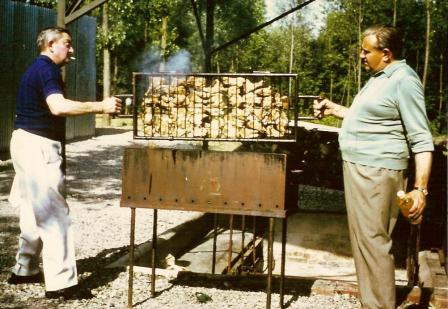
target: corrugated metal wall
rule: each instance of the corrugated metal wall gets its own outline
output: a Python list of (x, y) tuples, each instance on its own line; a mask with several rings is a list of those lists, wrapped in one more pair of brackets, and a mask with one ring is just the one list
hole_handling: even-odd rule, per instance
[[(72, 35), (73, 44), (75, 51), (76, 60), (66, 66), (66, 93), (67, 97), (82, 101), (96, 101), (96, 22), (94, 18), (85, 16), (80, 19), (70, 24), (68, 27)], [(75, 138), (94, 136), (95, 132), (95, 115), (83, 115), (85, 116), (67, 117), (66, 126), (66, 138), (69, 140)]]
[[(16, 94), (20, 78), (24, 71), (32, 62), (38, 54), (35, 40), (38, 32), (42, 28), (49, 26), (56, 25), (56, 11), (9, 0), (0, 0), (0, 104), (1, 108), (0, 117), (0, 154), (9, 151), (9, 143), (13, 127)], [(75, 52), (77, 60), (66, 66), (66, 94), (68, 98), (82, 100), (96, 100), (96, 71), (95, 52), (96, 20), (91, 17), (85, 16), (72, 23), (68, 27), (73, 37)], [(66, 135), (68, 140), (78, 137), (94, 136), (95, 131), (95, 119), (94, 115), (67, 117), (67, 128)]]

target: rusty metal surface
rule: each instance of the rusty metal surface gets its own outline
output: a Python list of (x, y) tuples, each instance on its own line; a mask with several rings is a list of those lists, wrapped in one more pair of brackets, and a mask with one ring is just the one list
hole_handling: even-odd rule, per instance
[(235, 214), (285, 218), (290, 211), (294, 211), (297, 207), (296, 203), (286, 202), (286, 196), (290, 190), (287, 186), (287, 156), (283, 154), (242, 152), (219, 152), (195, 150), (183, 150), (140, 148), (125, 148), (123, 164), (121, 207), (128, 207), (198, 211), (214, 213)]

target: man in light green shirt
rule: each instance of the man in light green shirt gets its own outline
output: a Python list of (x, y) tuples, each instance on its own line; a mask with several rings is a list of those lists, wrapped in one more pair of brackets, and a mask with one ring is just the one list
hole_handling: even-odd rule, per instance
[(365, 69), (373, 74), (355, 98), (350, 108), (346, 108), (327, 99), (313, 102), (316, 116), (321, 117), (331, 115), (344, 119), (339, 137), (339, 141), (343, 160), (344, 186), (352, 249), (356, 267), (360, 297), (362, 308), (392, 309), (396, 307), (395, 291), (394, 260), (390, 251), (392, 246), (391, 234), (395, 225), (399, 212), (396, 200), (397, 191), (406, 189), (406, 172), (411, 151), (415, 156), (415, 178), (414, 189), (408, 194), (414, 201), (409, 217), (413, 224), (420, 224), (426, 203), (427, 188), (432, 162), (432, 152), (434, 148), (426, 114), (423, 87), (416, 73), (406, 64), (405, 60), (398, 60), (401, 49), (401, 39), (395, 28), (382, 26), (372, 26), (364, 32), (360, 56)]

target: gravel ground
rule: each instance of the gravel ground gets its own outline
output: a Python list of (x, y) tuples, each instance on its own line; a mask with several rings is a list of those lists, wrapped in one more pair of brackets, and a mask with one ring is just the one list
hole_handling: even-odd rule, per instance
[[(11, 169), (0, 168), (0, 308), (124, 308), (127, 304), (128, 274), (124, 268), (104, 268), (109, 264), (127, 253), (129, 244), (130, 210), (118, 207), (121, 189), (121, 166), (123, 147), (137, 143), (142, 144), (146, 142), (132, 140), (132, 134), (129, 130), (107, 129), (99, 129), (97, 137), (82, 141), (73, 142), (67, 145), (67, 174), (68, 202), (71, 208), (76, 235), (76, 252), (80, 285), (91, 290), (94, 297), (90, 299), (69, 300), (69, 301), (44, 299), (44, 285), (35, 284), (10, 286), (6, 283), (10, 267), (13, 266), (19, 232), (18, 217), (18, 210), (11, 207), (7, 201), (9, 190), (14, 173)], [(134, 296), (133, 303), (136, 308), (265, 308), (267, 296), (264, 292), (216, 289), (207, 285), (183, 286), (173, 282), (173, 278), (161, 276), (156, 281), (157, 297), (151, 299), (149, 289), (149, 275), (136, 272), (134, 280)], [(359, 308), (359, 303), (356, 298), (338, 294), (331, 296), (311, 295), (298, 291), (297, 294), (284, 296), (289, 308), (348, 308)], [(176, 211), (160, 211), (158, 222), (158, 233), (162, 232), (192, 218), (195, 213)], [(135, 242), (139, 244), (151, 239), (152, 211), (137, 209), (137, 216)], [(272, 308), (278, 308), (279, 295), (274, 293), (272, 297)], [(205, 303), (201, 303), (197, 293), (207, 294), (211, 299)], [(160, 142), (159, 146), (172, 145), (176, 142)], [(179, 147), (190, 147), (192, 145), (178, 144)]]

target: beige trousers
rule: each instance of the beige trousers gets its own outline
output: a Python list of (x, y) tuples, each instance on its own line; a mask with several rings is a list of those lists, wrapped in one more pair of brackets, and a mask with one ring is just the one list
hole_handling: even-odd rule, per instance
[(394, 258), (391, 252), (392, 243), (391, 234), (396, 223), (399, 211), (396, 201), (396, 192), (405, 188), (406, 180), (403, 170), (391, 170), (382, 168), (365, 166), (344, 161), (343, 166), (345, 196), (349, 226), (350, 238), (357, 275), (358, 286), (362, 308), (377, 309), (396, 309), (395, 288), (395, 271)]
[(17, 275), (28, 276), (39, 272), (40, 253), (42, 258), (46, 290), (51, 291), (57, 290), (72, 286), (77, 284), (77, 275), (74, 245), (74, 241), (69, 214), (69, 208), (64, 197), (64, 176), (60, 168), (62, 160), (61, 153), (61, 143), (19, 129), (13, 132), (10, 149), (14, 168), (16, 173), (10, 195), (10, 202), (20, 208), (20, 227), (21, 231), (18, 252), (16, 256), (16, 264), (11, 271)]

